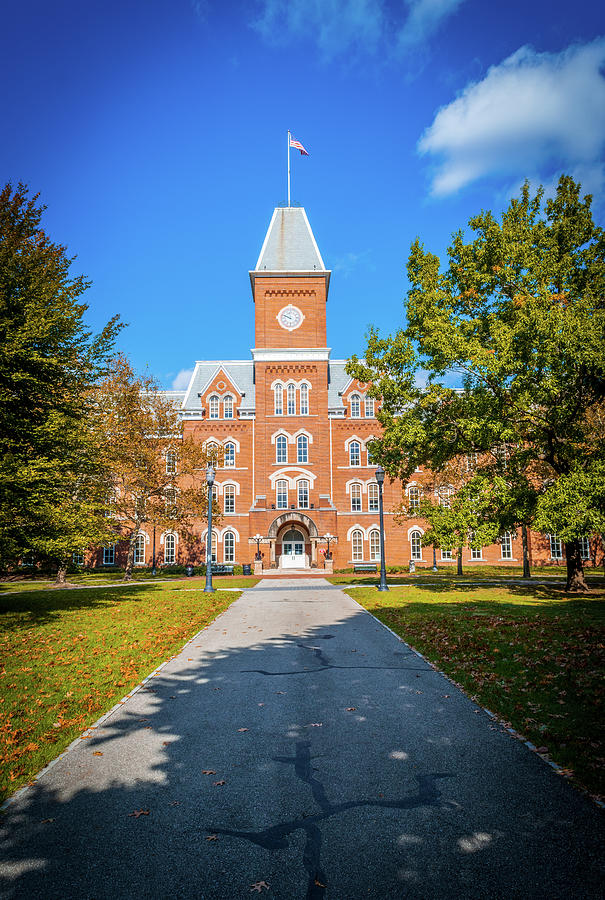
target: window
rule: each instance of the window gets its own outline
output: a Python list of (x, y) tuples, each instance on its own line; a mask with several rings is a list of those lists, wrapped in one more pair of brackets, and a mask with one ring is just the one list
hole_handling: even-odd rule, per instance
[(168, 450), (166, 454), (166, 474), (170, 474), (172, 475), (176, 474), (176, 452), (172, 450)]
[(305, 509), (309, 507), (309, 482), (306, 480), (300, 480), (298, 483), (298, 507), (301, 508), (305, 508)]
[(227, 442), (224, 446), (224, 467), (235, 467), (235, 444), (231, 442)]
[(502, 535), (501, 542), (501, 559), (506, 560), (513, 560), (512, 541), (512, 537), (510, 533), (507, 532)]
[(141, 534), (136, 537), (134, 552), (134, 565), (140, 565), (145, 563), (145, 536)]
[(115, 543), (108, 545), (103, 547), (103, 565), (115, 565)]
[(176, 513), (176, 507), (177, 493), (175, 488), (171, 486), (164, 488), (165, 504), (166, 514), (174, 516)]
[(213, 503), (218, 501), (218, 487), (216, 483), (214, 483), (212, 487), (212, 499)]
[(209, 419), (219, 419), (219, 399), (217, 395), (212, 395), (209, 399)]
[(508, 448), (506, 444), (502, 444), (496, 447), (495, 447), (493, 451), (497, 461), (502, 468), (506, 470), (507, 466), (507, 462), (509, 457), (509, 453)]
[(283, 415), (283, 385), (279, 383), (275, 385), (274, 392), (274, 413), (279, 416)]
[(361, 511), (362, 507), (362, 490), (361, 485), (356, 483), (356, 484), (351, 485), (350, 491), (351, 499), (351, 511), (355, 512), (357, 511)]
[(410, 545), (411, 551), (410, 555), (412, 560), (422, 560), (422, 554), (421, 533), (418, 531), (413, 531), (410, 536)]
[(84, 550), (77, 550), (72, 553), (72, 561), (74, 565), (78, 566), (82, 566), (84, 563)]
[(278, 480), (276, 487), (276, 507), (279, 509), (288, 509), (288, 482), (285, 480)]
[[(478, 548), (478, 549), (471, 547), (470, 552), (470, 560), (482, 560), (482, 547)], [(474, 533), (471, 532), (469, 536), (469, 544), (474, 540)]]
[(365, 398), (365, 418), (373, 418), (375, 415), (375, 402), (373, 398)]
[(174, 534), (166, 534), (164, 540), (164, 564), (169, 565), (174, 564), (176, 559), (176, 539)]
[(357, 530), (352, 533), (352, 561), (357, 562), (363, 560), (363, 535), (361, 531)]
[(290, 383), (287, 387), (287, 415), (292, 416), (296, 414), (296, 386)]
[(297, 439), (297, 463), (308, 463), (308, 438), (304, 435), (299, 435)]
[(441, 560), (444, 561), (452, 560), (452, 550), (447, 550), (442, 548), (441, 551)]
[(361, 414), (360, 409), (360, 396), (357, 394), (353, 394), (350, 399), (351, 413), (351, 417), (355, 418), (359, 418)]
[(590, 560), (590, 542), (588, 537), (583, 537), (579, 539), (580, 549), (580, 555), (583, 560)]
[[(212, 563), (217, 563), (217, 534), (213, 531), (211, 539), (211, 559)], [(207, 547), (207, 534), (204, 538), (204, 560), (206, 559)]]
[(549, 535), (550, 547), (550, 553), (551, 559), (556, 560), (561, 560), (563, 557), (561, 540), (559, 538), (556, 534)]
[(233, 397), (229, 395), (224, 397), (223, 404), (223, 413), (225, 419), (233, 419), (234, 405)]
[(214, 466), (216, 466), (218, 462), (219, 453), (218, 444), (214, 442), (209, 442), (206, 446), (206, 452), (208, 461)]
[(349, 446), (349, 462), (350, 466), (361, 466), (360, 455), (360, 444), (356, 441), (352, 441)]
[(368, 511), (379, 511), (379, 491), (378, 484), (374, 483), (368, 484)]
[(303, 383), (300, 387), (300, 415), (305, 415), (305, 416), (309, 414), (309, 390), (308, 385)]
[(146, 498), (142, 496), (138, 496), (134, 495), (134, 500), (135, 516), (140, 520), (144, 519), (146, 514)]
[(367, 461), (367, 465), (369, 466), (373, 465), (372, 454), (371, 448), (367, 445), (366, 444)]
[(380, 535), (378, 530), (374, 530), (370, 532), (369, 540), (370, 550), (370, 561), (376, 561), (380, 560)]
[(287, 463), (287, 440), (285, 436), (281, 435), (276, 438), (276, 463)]
[(465, 459), (465, 469), (467, 473), (473, 472), (477, 466), (478, 456), (477, 452), (474, 452), (466, 454)]
[(236, 490), (234, 485), (226, 485), (223, 490), (224, 504), (224, 513), (235, 513), (235, 498)]
[(233, 532), (227, 531), (223, 537), (223, 545), (224, 563), (233, 563), (235, 560), (235, 536)]
[(415, 486), (411, 486), (408, 490), (408, 494), (409, 502), (408, 504), (410, 513), (412, 511), (418, 510), (420, 505), (420, 492), (419, 488)]
[(448, 485), (443, 485), (439, 487), (437, 492), (439, 505), (443, 506), (445, 508), (451, 508), (451, 499), (454, 493), (454, 491), (452, 487)]

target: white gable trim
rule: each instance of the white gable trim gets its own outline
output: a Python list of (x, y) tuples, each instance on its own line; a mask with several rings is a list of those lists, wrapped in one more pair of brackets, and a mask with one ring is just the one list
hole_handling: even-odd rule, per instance
[[(291, 466), (283, 466), (285, 467), (269, 475), (269, 479), (271, 483), (272, 489), (276, 489), (276, 480), (287, 480), (290, 488), (295, 488), (297, 483), (301, 478), (305, 478), (310, 481), (311, 488), (313, 488), (317, 475), (301, 467)], [(295, 474), (287, 474), (289, 473), (297, 473)]]

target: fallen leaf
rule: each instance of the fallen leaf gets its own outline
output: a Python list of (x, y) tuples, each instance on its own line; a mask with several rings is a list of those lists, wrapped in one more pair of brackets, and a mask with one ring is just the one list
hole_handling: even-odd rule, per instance
[(269, 884), (264, 880), (255, 883), (251, 885), (250, 890), (255, 892), (261, 893), (263, 889), (269, 890)]
[(202, 774), (207, 775), (215, 775), (217, 771), (213, 770), (202, 770)]
[(210, 834), (212, 835), (208, 835), (206, 838), (207, 841), (217, 841), (218, 839), (218, 835), (214, 834)]
[(261, 702), (257, 704), (259, 705), (257, 706), (261, 707), (265, 705), (265, 703), (263, 702)]
[(147, 816), (150, 814), (148, 809), (141, 809), (139, 810), (134, 810), (130, 815), (129, 813), (129, 817), (134, 817), (138, 819), (141, 815)]
[(171, 742), (169, 741), (163, 741), (162, 744), (162, 746), (169, 746)]
[(356, 711), (356, 707), (349, 707), (345, 709), (347, 710), (345, 711)]
[(103, 756), (103, 752), (99, 751), (93, 751), (93, 755), (96, 756)]
[(326, 885), (321, 882), (318, 878), (315, 878), (314, 881), (315, 886), (321, 887), (322, 888), (326, 888)]
[(286, 694), (288, 692), (282, 691), (276, 691), (275, 694), (280, 695)]
[(176, 801), (171, 801), (170, 805), (173, 806), (177, 806), (181, 805), (181, 801), (178, 801), (174, 800)]
[(218, 780), (220, 781), (213, 782), (213, 786), (221, 786), (227, 783), (226, 782), (225, 780)]
[(55, 821), (55, 819), (53, 818), (47, 818), (42, 820), (41, 819), (41, 824), (49, 824)]
[(309, 723), (309, 726), (307, 727), (322, 727), (323, 723)]
[(536, 749), (537, 754), (538, 753), (548, 753), (548, 747), (544, 746), (541, 746)]
[(238, 729), (238, 733), (239, 731), (240, 733), (248, 731), (249, 729), (245, 727), (243, 727)]

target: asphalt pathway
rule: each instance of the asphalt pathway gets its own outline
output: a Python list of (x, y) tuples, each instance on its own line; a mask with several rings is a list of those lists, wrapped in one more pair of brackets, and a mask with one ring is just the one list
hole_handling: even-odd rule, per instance
[(360, 900), (364, 898), (602, 898), (603, 813), (341, 591), (323, 581), (265, 580), (242, 596), (105, 721), (6, 808), (0, 828), (0, 897), (114, 900), (121, 898), (187, 898), (223, 900), (261, 895), (288, 900)]

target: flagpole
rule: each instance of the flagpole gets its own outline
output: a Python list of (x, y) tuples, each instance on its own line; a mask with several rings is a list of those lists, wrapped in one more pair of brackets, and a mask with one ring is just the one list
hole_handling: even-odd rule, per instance
[(290, 141), (291, 139), (289, 130), (288, 129), (287, 141), (288, 145), (287, 156), (288, 185), (288, 207), (290, 207)]

